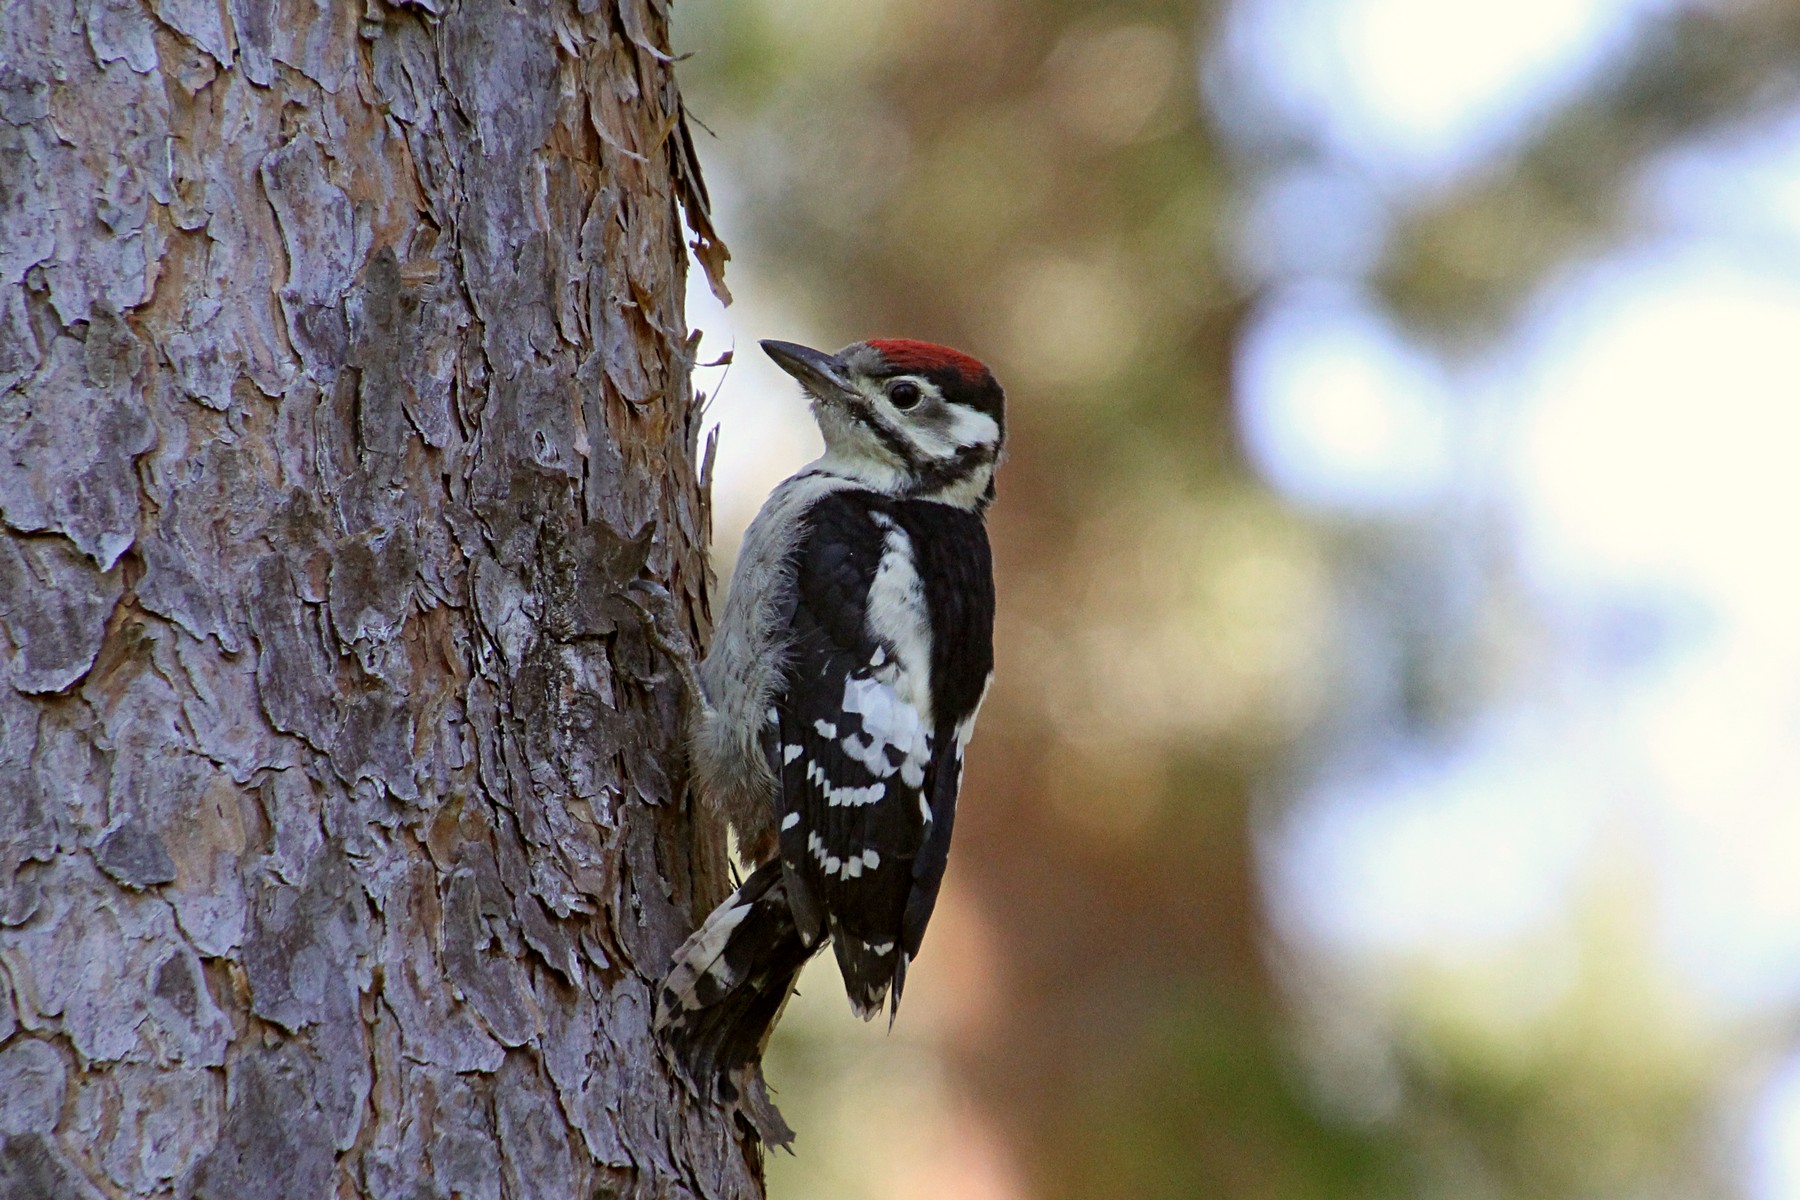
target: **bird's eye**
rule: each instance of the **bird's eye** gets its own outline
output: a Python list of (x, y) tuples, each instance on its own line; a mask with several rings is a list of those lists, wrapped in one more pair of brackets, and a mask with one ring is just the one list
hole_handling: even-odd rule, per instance
[(888, 398), (896, 408), (904, 410), (913, 408), (922, 400), (923, 394), (919, 386), (911, 381), (902, 380), (891, 385), (888, 390)]

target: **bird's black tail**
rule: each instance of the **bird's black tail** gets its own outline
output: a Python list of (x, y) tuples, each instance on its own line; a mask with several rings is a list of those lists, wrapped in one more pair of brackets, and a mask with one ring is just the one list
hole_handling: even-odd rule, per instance
[(756, 869), (731, 896), (714, 910), (674, 955), (674, 965), (658, 990), (655, 1028), (667, 1052), (699, 1094), (735, 1104), (765, 1143), (786, 1146), (794, 1136), (766, 1095), (760, 1068), (762, 1053), (802, 969), (819, 947), (805, 941), (794, 921), (779, 859)]

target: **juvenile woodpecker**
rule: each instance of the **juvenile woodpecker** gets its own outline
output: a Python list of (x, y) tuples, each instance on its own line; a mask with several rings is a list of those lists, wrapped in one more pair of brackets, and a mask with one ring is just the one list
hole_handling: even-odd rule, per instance
[(761, 1091), (760, 1056), (803, 965), (830, 940), (853, 1008), (863, 1019), (897, 1009), (909, 964), (917, 955), (945, 871), (965, 750), (993, 669), (994, 586), (984, 521), (1004, 443), (1003, 391), (985, 365), (958, 351), (913, 340), (873, 340), (829, 354), (783, 341), (762, 341), (762, 348), (803, 387), (825, 440), (825, 454), (774, 489), (745, 535), (714, 641), (698, 673), (704, 700), (689, 733), (696, 790), (734, 827), (750, 875), (680, 948), (658, 994), (656, 1028), (691, 1082), (744, 1105), (766, 1141), (791, 1138)]

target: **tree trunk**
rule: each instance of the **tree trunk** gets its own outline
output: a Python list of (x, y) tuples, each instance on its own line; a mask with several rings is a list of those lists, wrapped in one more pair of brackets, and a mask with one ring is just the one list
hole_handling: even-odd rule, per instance
[(690, 1106), (653, 1049), (650, 988), (701, 904), (722, 891), (717, 835), (693, 839), (675, 774), (677, 685), (620, 595), (636, 579), (663, 581), (691, 635), (705, 627), (708, 529), (683, 309), (682, 203), (711, 270), (718, 264), (665, 46), (667, 0), (4, 0), (0, 26), (0, 1197), (180, 1196), (186, 1198), (744, 1196), (761, 1194), (755, 1149), (715, 1111)]

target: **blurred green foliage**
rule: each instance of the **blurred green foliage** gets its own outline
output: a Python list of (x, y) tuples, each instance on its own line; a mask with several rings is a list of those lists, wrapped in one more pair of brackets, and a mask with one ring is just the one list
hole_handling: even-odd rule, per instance
[[(1276, 171), (1326, 154), (1300, 131), (1217, 97), (1223, 6), (1195, 2), (1073, 3), (1062, 0), (689, 0), (677, 14), (689, 106), (718, 137), (704, 148), (737, 271), (834, 344), (879, 334), (923, 337), (975, 350), (1009, 387), (1013, 447), (994, 521), (1002, 589), (1001, 670), (972, 763), (951, 871), (951, 896), (985, 931), (972, 950), (936, 929), (919, 971), (991, 971), (984, 1016), (946, 1022), (950, 1087), (1000, 1131), (1030, 1193), (1046, 1200), (1129, 1197), (1697, 1197), (1725, 1193), (1716, 1156), (1694, 1130), (1718, 1076), (1711, 1050), (1682, 1044), (1679, 1021), (1622, 1028), (1603, 1003), (1470, 1022), (1432, 990), (1470, 988), (1470, 978), (1395, 978), (1388, 1002), (1416, 1015), (1358, 1065), (1333, 1064), (1334, 997), (1270, 939), (1254, 854), (1257, 825), (1355, 698), (1344, 607), (1386, 572), (1404, 582), (1425, 533), (1297, 512), (1259, 483), (1240, 456), (1230, 410), (1238, 349), (1268, 281), (1246, 266), (1241, 243), (1255, 191)], [(1413, 328), (1450, 346), (1477, 347), (1503, 329), (1558, 269), (1637, 234), (1630, 185), (1659, 151), (1794, 100), (1800, 6), (1743, 0), (1673, 11), (1639, 33), (1632, 54), (1474, 174), (1385, 199), (1387, 228), (1364, 283)], [(799, 1160), (774, 1164), (775, 1195), (888, 1195), (857, 1175), (855, 1139), (807, 1129), (828, 1074), (876, 1051), (791, 1020), (774, 1047), (771, 1074), (802, 1134)], [(1426, 608), (1390, 614), (1387, 636), (1414, 720), (1456, 713), (1485, 648)], [(839, 1116), (860, 1102), (831, 1091)]]

